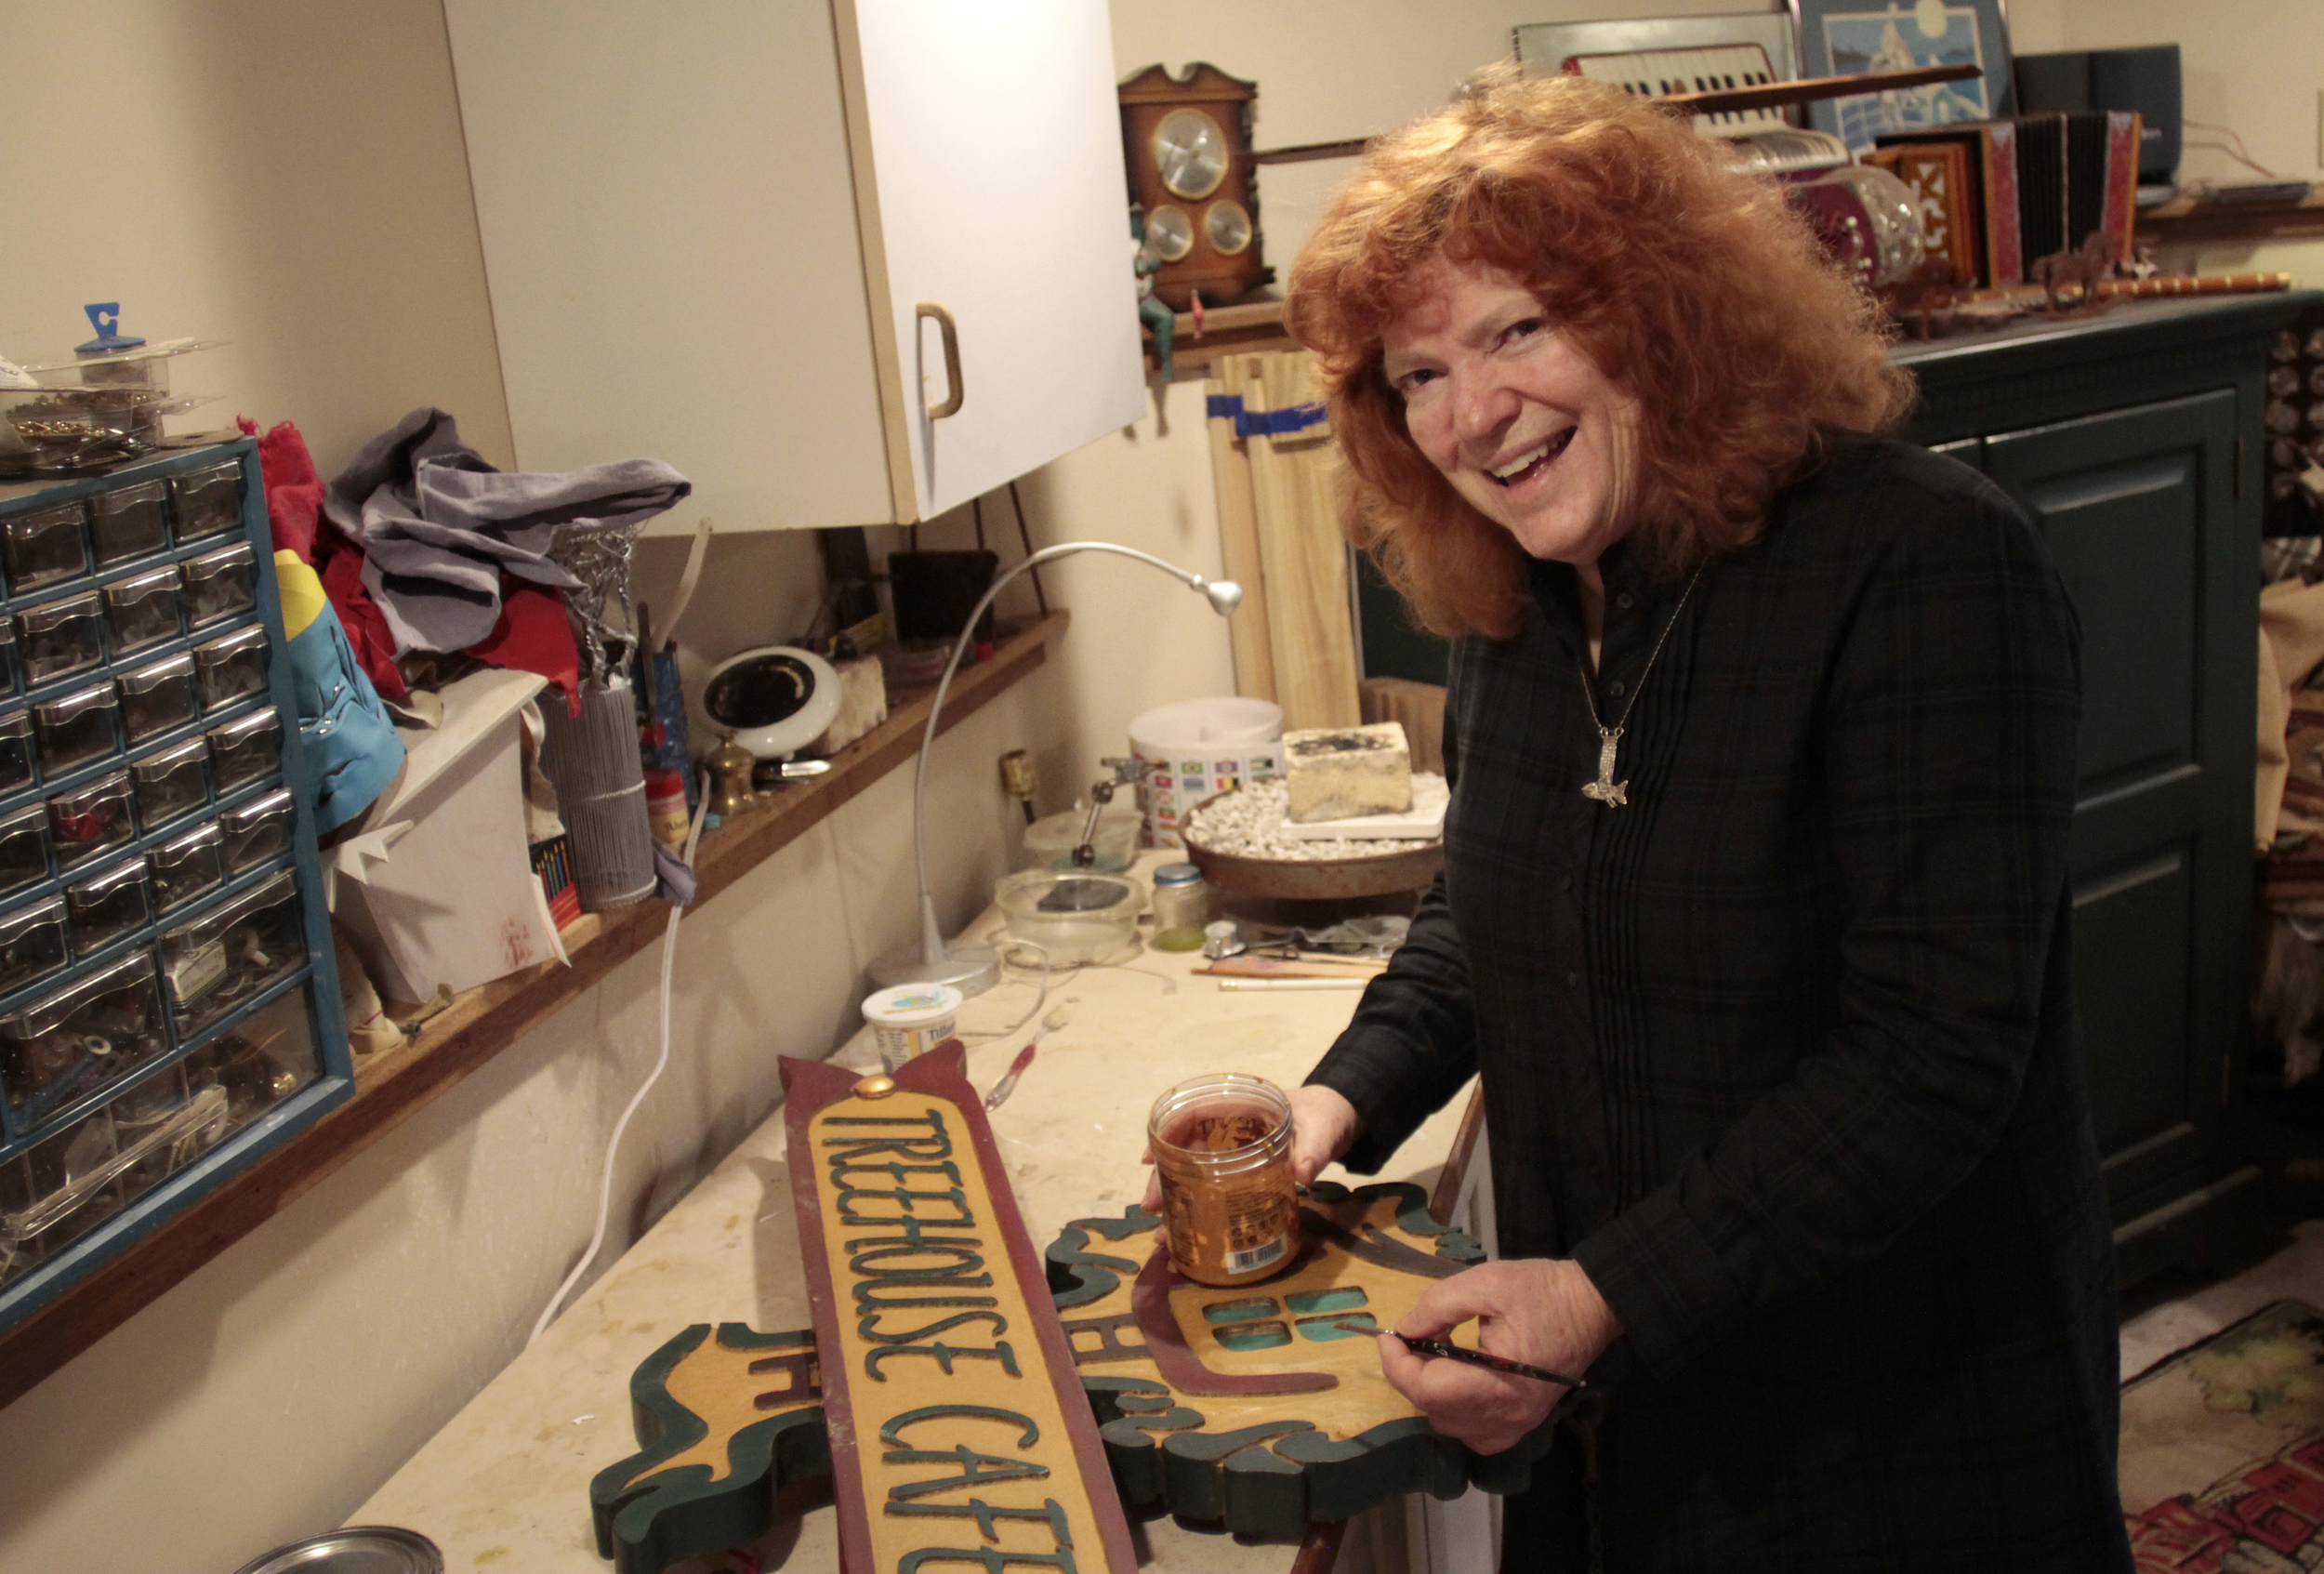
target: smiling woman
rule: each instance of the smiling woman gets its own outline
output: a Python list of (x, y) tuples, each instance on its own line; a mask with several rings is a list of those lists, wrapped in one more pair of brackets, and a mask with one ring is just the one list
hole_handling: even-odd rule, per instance
[(1444, 1434), (1484, 1454), (1555, 1440), (1503, 1520), (1504, 1570), (2127, 1572), (2114, 1470), (2117, 1405), (2110, 1248), (2080, 1055), (2066, 920), (2079, 695), (2074, 614), (2040, 536), (2009, 497), (1969, 469), (1882, 436), (1911, 390), (1884, 362), (1878, 309), (1827, 266), (1776, 190), (1735, 169), (1717, 143), (1614, 87), (1561, 77), (1494, 80), (1373, 147), (1295, 268), (1286, 320), (1315, 351), (1353, 485), (1349, 525), (1428, 625), (1451, 636), (1443, 871), (1340, 1038), (1292, 1097), (1299, 1176), (1336, 1157), (1367, 1173), (1474, 1074), (1486, 1117), (1500, 1257), (1432, 1285), (1393, 1331), (1432, 1341), (1472, 1320), (1484, 1352), (1586, 1381), (1577, 1391), (1379, 1340), (1382, 1374)]
[(1289, 277), (1286, 326), (1318, 356), (1318, 369), (1360, 489), (1355, 534), (1427, 627), (1441, 634), (1511, 631), (1521, 604), (1521, 544), (1428, 450), (1429, 419), (1408, 411), (1383, 364), (1383, 340), (1420, 334), (1431, 314), (1453, 310), (1446, 287), (1457, 279), (1529, 295), (1538, 315), (1597, 377), (1637, 402), (1635, 524), (1647, 553), (1664, 570), (1690, 569), (1709, 550), (1750, 540), (1770, 497), (1813, 450), (1820, 430), (1882, 430), (1909, 406), (1910, 379), (1886, 363), (1882, 312), (1826, 264), (1809, 231), (1773, 187), (1737, 175), (1723, 145), (1616, 89), (1577, 80), (1546, 92), (1489, 83), (1435, 117), (1380, 139), (1326, 214)]

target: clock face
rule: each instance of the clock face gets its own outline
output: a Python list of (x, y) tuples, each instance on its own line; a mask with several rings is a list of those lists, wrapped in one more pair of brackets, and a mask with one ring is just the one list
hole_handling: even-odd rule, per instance
[(1248, 245), (1252, 237), (1252, 224), (1248, 211), (1237, 202), (1223, 198), (1211, 205), (1206, 213), (1203, 220), (1206, 236), (1214, 251), (1226, 256), (1235, 255)]
[(1174, 262), (1187, 256), (1193, 247), (1194, 236), (1192, 224), (1184, 211), (1174, 206), (1165, 205), (1156, 208), (1146, 219), (1146, 241), (1155, 256), (1166, 263)]
[(1216, 190), (1226, 174), (1229, 153), (1225, 138), (1217, 122), (1208, 114), (1190, 108), (1172, 112), (1162, 120), (1153, 135), (1152, 152), (1163, 184), (1169, 192), (1185, 199), (1198, 199)]

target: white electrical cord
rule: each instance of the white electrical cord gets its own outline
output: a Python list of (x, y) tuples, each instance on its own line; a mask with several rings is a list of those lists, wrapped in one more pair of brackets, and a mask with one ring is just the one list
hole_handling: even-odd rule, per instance
[[(683, 907), (672, 904), (666, 925), (658, 994), (659, 1049), (656, 1063), (618, 1118), (610, 1139), (603, 1162), (595, 1227), (589, 1243), (537, 1319), (526, 1340), (527, 1348), (539, 1338), (602, 1247), (608, 1224), (615, 1156), (627, 1125), (668, 1064), (671, 1037), (670, 1020), (676, 941)], [(711, 797), (708, 779), (705, 772), (699, 805), (693, 819), (681, 856), (691, 868)]]

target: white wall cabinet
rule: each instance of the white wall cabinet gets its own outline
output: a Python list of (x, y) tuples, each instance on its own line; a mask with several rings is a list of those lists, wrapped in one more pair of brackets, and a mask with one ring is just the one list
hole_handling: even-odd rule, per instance
[[(446, 14), (517, 464), (554, 471), (630, 456), (664, 458), (695, 481), (697, 508), (723, 531), (914, 522), (965, 501), (1137, 417), (1144, 387), (1105, 0), (445, 0)], [(953, 385), (940, 326), (919, 305), (941, 306), (957, 326), (959, 410), (932, 418)]]

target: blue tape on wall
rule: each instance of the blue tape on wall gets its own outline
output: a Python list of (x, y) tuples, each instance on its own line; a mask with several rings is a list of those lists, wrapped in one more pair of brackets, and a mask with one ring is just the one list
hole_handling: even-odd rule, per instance
[(1321, 403), (1304, 403), (1275, 411), (1245, 411), (1241, 396), (1211, 395), (1207, 397), (1206, 417), (1232, 418), (1236, 437), (1247, 438), (1252, 435), (1283, 435), (1297, 432), (1325, 421), (1327, 411)]

